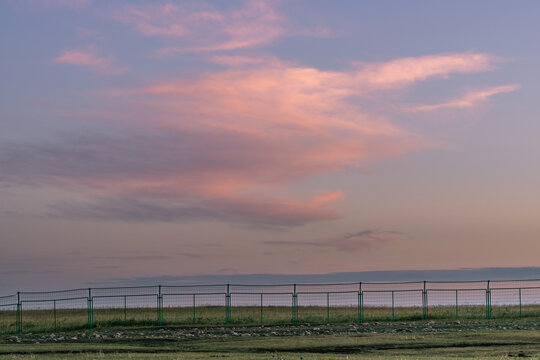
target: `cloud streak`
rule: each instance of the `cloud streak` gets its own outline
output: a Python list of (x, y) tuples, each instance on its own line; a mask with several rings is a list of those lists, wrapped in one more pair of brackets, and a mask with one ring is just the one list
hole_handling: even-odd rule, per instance
[(364, 230), (353, 234), (348, 234), (336, 237), (309, 241), (289, 241), (271, 240), (262, 242), (262, 244), (271, 246), (284, 247), (311, 248), (323, 250), (331, 249), (336, 251), (347, 252), (356, 252), (367, 251), (376, 248), (386, 246), (399, 241), (403, 233), (395, 231), (384, 231)]
[(161, 48), (155, 53), (159, 56), (169, 56), (177, 53), (190, 52), (228, 51), (240, 49), (260, 47), (271, 43), (280, 37), (285, 35), (285, 18), (277, 13), (271, 2), (263, 1), (247, 1), (241, 8), (224, 11), (219, 11), (209, 5), (202, 3), (177, 5), (172, 3), (137, 5), (131, 5), (124, 8), (113, 16), (115, 20), (130, 25), (141, 35), (147, 37), (159, 37), (172, 41), (173, 45)]
[(513, 85), (508, 85), (493, 87), (482, 90), (469, 92), (462, 97), (438, 104), (428, 105), (421, 105), (410, 108), (411, 111), (430, 111), (448, 108), (468, 108), (473, 107), (485, 101), (490, 97), (494, 95), (505, 93), (513, 92), (519, 89), (519, 85), (511, 84)]
[(361, 69), (357, 74), (357, 80), (362, 82), (374, 89), (381, 90), (396, 88), (401, 88), (405, 86), (435, 78), (447, 79), (451, 74), (466, 74), (494, 70), (497, 63), (503, 60), (490, 54), (467, 52), (465, 53), (455, 53), (402, 58), (386, 62), (373, 64), (358, 62), (354, 64)]
[(76, 50), (64, 50), (61, 55), (54, 59), (54, 62), (88, 68), (102, 75), (109, 75), (120, 74), (129, 71), (129, 67), (116, 66), (114, 57), (100, 57), (96, 45), (91, 45), (85, 48)]

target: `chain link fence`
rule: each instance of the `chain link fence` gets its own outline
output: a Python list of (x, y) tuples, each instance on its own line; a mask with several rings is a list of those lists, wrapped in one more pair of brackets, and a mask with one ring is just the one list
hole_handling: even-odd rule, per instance
[(241, 285), (235, 284), (91, 288), (44, 292), (19, 292), (13, 295), (0, 297), (0, 333), (26, 332), (92, 328), (96, 326), (153, 325), (178, 325), (199, 324), (203, 325), (244, 324), (337, 323), (376, 321), (442, 319), (475, 319), (540, 317), (540, 280), (520, 280), (516, 281), (425, 282), (381, 282), (325, 284)]

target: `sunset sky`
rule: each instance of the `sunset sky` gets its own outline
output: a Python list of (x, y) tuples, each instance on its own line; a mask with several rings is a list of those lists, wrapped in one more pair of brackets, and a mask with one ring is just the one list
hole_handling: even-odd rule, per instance
[(187, 1), (7, 0), (0, 3), (0, 292), (71, 287), (123, 278), (220, 274), (312, 274), (336, 272), (538, 266), (540, 249), (540, 57), (539, 1)]

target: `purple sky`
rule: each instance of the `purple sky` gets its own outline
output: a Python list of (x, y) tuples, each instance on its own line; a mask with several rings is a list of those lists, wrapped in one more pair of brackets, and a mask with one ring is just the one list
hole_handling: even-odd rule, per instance
[(540, 4), (536, 1), (449, 1), (226, 1), (173, 1), (9, 0), (0, 3), (0, 257), (0, 291), (24, 288), (58, 288), (117, 278), (262, 273), (307, 274), (335, 272), (538, 266), (540, 204), (539, 77), (540, 50), (537, 39)]

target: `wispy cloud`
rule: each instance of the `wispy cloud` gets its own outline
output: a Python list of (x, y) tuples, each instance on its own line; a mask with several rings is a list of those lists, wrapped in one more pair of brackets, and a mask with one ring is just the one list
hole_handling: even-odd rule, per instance
[(54, 62), (89, 68), (98, 73), (105, 75), (119, 74), (128, 71), (129, 67), (116, 66), (114, 57), (99, 57), (98, 50), (94, 44), (81, 49), (63, 51), (61, 55), (54, 59)]
[[(326, 196), (306, 200), (282, 198), (266, 198), (252, 199), (240, 196), (228, 198), (214, 197), (206, 200), (203, 194), (194, 194), (190, 196), (168, 199), (164, 197), (131, 194), (117, 197), (112, 196), (96, 198), (91, 202), (84, 204), (69, 202), (59, 203), (51, 206), (55, 214), (60, 214), (63, 218), (80, 219), (88, 219), (102, 221), (118, 220), (130, 222), (158, 221), (162, 222), (214, 221), (224, 221), (230, 223), (250, 224), (252, 226), (263, 226), (284, 227), (301, 226), (310, 222), (336, 219), (340, 217), (340, 213), (328, 205), (334, 198)], [(341, 194), (334, 194), (337, 198)]]
[(447, 108), (467, 108), (475, 106), (483, 102), (493, 95), (512, 92), (518, 90), (521, 86), (513, 84), (512, 85), (508, 85), (493, 87), (482, 90), (468, 92), (462, 97), (441, 103), (429, 105), (420, 105), (408, 108), (412, 111), (429, 111)]
[(376, 89), (382, 89), (397, 88), (434, 78), (447, 78), (451, 74), (463, 74), (487, 71), (495, 69), (495, 64), (503, 60), (490, 54), (467, 52), (465, 53), (455, 53), (414, 57), (402, 58), (386, 62), (370, 64), (371, 63), (354, 62), (360, 69), (356, 79)]
[(258, 57), (248, 56), (232, 55), (234, 56), (228, 55), (214, 55), (216, 56), (211, 56), (206, 59), (209, 61), (218, 64), (226, 66), (235, 67), (239, 67), (253, 65), (260, 65), (264, 63), (268, 63), (273, 60), (278, 64), (279, 60), (272, 58)]
[(241, 8), (224, 11), (220, 11), (207, 4), (201, 3), (177, 5), (172, 3), (137, 5), (130, 5), (117, 12), (114, 16), (116, 20), (131, 25), (141, 35), (151, 37), (161, 37), (174, 41), (173, 45), (161, 48), (156, 53), (160, 56), (166, 56), (181, 52), (190, 52), (223, 51), (257, 47), (269, 44), (285, 34), (284, 24), (286, 19), (274, 9), (272, 2), (264, 1), (247, 1)]
[(330, 238), (321, 239), (309, 241), (289, 241), (275, 240), (263, 241), (262, 243), (266, 245), (279, 247), (318, 248), (323, 250), (332, 249), (339, 251), (350, 252), (365, 251), (371, 249), (389, 245), (400, 240), (400, 238), (405, 234), (395, 231), (386, 231), (364, 230), (356, 233)]

